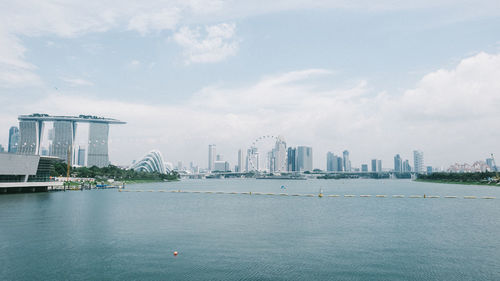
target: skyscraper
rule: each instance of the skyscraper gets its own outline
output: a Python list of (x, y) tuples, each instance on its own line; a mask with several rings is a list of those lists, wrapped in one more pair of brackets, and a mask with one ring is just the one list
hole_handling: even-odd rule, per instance
[(9, 135), (8, 152), (11, 153), (17, 153), (17, 151), (19, 140), (19, 131), (18, 127), (14, 126), (12, 126), (9, 130)]
[(101, 167), (105, 167), (109, 165), (108, 147), (109, 125), (108, 123), (90, 123), (89, 128), (89, 140), (87, 160), (87, 166), (91, 167), (94, 166)]
[(407, 173), (411, 172), (412, 170), (412, 169), (409, 163), (409, 160), (405, 160), (403, 163), (402, 172)]
[(273, 172), (283, 172), (287, 171), (287, 152), (286, 143), (283, 137), (284, 136), (279, 136), (276, 141), (275, 146), (273, 150), (273, 159), (274, 157), (273, 164)]
[(402, 160), (399, 154), (396, 154), (394, 158), (394, 171), (398, 173), (402, 172)]
[(371, 162), (371, 172), (381, 172), (382, 170), (382, 161), (377, 159), (372, 159)]
[(426, 173), (425, 172), (426, 170), (424, 166), (424, 156), (422, 151), (415, 150), (413, 153), (414, 155), (414, 171), (418, 174)]
[(342, 171), (343, 161), (342, 157), (337, 156), (333, 153), (332, 152), (328, 152), (327, 155), (327, 171)]
[(238, 161), (237, 163), (235, 172), (244, 172), (243, 159), (243, 154), (241, 149), (239, 149), (238, 152)]
[(368, 164), (362, 164), (361, 167), (361, 172), (368, 172)]
[(213, 171), (215, 167), (214, 166), (215, 161), (216, 157), (216, 145), (214, 144), (210, 144), (208, 147), (208, 169), (209, 171)]
[(326, 158), (326, 170), (329, 171), (334, 171), (333, 166), (334, 168), (334, 162), (333, 164), (335, 157), (334, 159), (335, 155), (331, 152), (328, 152)]
[(296, 152), (296, 148), (289, 147), (288, 149), (287, 166), (287, 170), (291, 172), (297, 171), (297, 167), (296, 162), (297, 161), (296, 156), (297, 158)]
[(70, 159), (70, 163), (72, 159), (68, 158), (68, 154), (71, 157), (73, 151), (72, 146), (73, 148), (74, 131), (77, 129), (73, 127), (77, 123), (70, 121), (55, 121), (53, 125), (54, 131), (54, 139), (52, 142), (52, 155), (61, 159), (66, 162)]
[(344, 152), (343, 150), (343, 163), (344, 171), (346, 172), (350, 172), (351, 170), (351, 165), (349, 157), (349, 153), (346, 149)]
[(297, 149), (297, 167), (299, 171), (312, 171), (313, 169), (313, 162), (312, 147), (304, 146), (298, 146)]

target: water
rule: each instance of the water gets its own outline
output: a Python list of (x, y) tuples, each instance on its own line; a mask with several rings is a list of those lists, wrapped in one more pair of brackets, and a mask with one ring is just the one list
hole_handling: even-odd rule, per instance
[[(103, 280), (185, 280), (500, 280), (500, 187), (468, 186), (419, 183), (402, 180), (319, 180), (294, 181), (238, 179), (234, 180), (188, 180), (179, 182), (130, 185), (126, 190), (182, 190), (291, 193), (317, 193), (321, 187), (324, 194), (338, 194), (342, 197), (301, 197), (257, 195), (153, 192), (119, 192), (115, 190), (73, 191), (49, 193), (0, 195), (0, 280), (76, 280), (80, 279)], [(408, 199), (408, 195), (441, 195), (435, 199)], [(372, 194), (371, 198), (344, 198), (343, 194)], [(496, 196), (494, 200), (478, 199), (483, 196)], [(445, 195), (456, 195), (458, 199), (444, 199)], [(375, 198), (376, 194), (387, 194), (388, 198)], [(391, 198), (395, 194), (403, 194), (406, 198)], [(475, 200), (462, 198), (469, 195), (478, 196)], [(180, 252), (177, 257), (172, 256), (174, 250)], [(284, 184), (287, 190), (279, 189)]]

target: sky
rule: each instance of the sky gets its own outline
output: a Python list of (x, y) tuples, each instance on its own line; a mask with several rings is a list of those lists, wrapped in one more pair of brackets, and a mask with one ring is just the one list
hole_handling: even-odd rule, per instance
[[(110, 159), (113, 164), (127, 166), (154, 148), (160, 150), (166, 161), (187, 166), (191, 161), (203, 168), (208, 166), (208, 144), (216, 144), (218, 152), (234, 166), (238, 149), (246, 150), (254, 140), (263, 135), (283, 136), (288, 146), (308, 145), (313, 147), (314, 168), (326, 169), (326, 152), (340, 153), (348, 149), (354, 168), (373, 159), (382, 159), (384, 168), (392, 168), (395, 153), (412, 162), (414, 149), (423, 150), (425, 164), (445, 168), (456, 162), (472, 162), (485, 159), (492, 153), (500, 155), (499, 107), (500, 103), (500, 1), (433, 0), (412, 1), (299, 1), (176, 0), (160, 1), (16, 1), (0, 0), (0, 144), (7, 147), (9, 127), (18, 124), (17, 115), (36, 113), (59, 115), (89, 114), (120, 119), (128, 124), (110, 126)], [(83, 125), (77, 140), (84, 142), (86, 129)]]

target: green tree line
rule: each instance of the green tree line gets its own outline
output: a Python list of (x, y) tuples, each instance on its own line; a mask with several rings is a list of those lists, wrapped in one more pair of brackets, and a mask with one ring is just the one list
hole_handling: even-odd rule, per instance
[[(135, 180), (176, 180), (180, 178), (177, 172), (171, 172), (167, 174), (164, 174), (156, 172), (152, 172), (136, 171), (127, 169), (123, 169), (113, 165), (108, 165), (110, 166), (100, 168), (95, 166), (91, 167), (84, 167), (70, 168), (70, 177), (93, 178), (98, 180), (113, 179), (118, 181)], [(51, 176), (67, 176), (67, 164), (59, 162), (52, 167)]]
[(475, 182), (488, 181), (496, 176), (495, 172), (488, 172), (466, 173), (454, 173), (436, 172), (428, 175), (420, 174), (416, 177), (421, 180), (443, 181), (456, 182)]

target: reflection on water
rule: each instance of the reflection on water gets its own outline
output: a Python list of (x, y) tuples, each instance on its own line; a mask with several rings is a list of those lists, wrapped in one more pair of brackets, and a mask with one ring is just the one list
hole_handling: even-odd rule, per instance
[[(462, 196), (492, 196), (500, 198), (500, 188), (475, 186), (443, 185), (394, 180), (310, 180), (304, 181), (236, 180), (190, 180), (178, 182), (130, 185), (127, 190), (169, 190), (317, 194), (321, 188), (325, 197), (308, 197), (224, 194), (152, 192), (118, 192), (114, 190), (101, 190), (9, 195), (0, 196), (0, 280), (101, 279), (130, 280), (138, 279), (207, 280), (487, 280), (499, 280), (500, 241), (497, 236), (500, 231), (500, 200), (466, 200)], [(409, 195), (440, 195), (435, 199), (412, 198)], [(405, 198), (392, 198), (397, 193)], [(347, 193), (357, 197), (343, 197)], [(454, 200), (443, 196), (457, 196)], [(381, 193), (388, 197), (375, 197)], [(340, 197), (327, 197), (334, 194)]]

